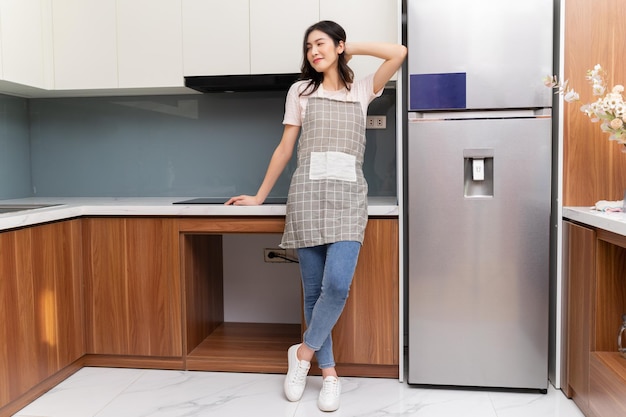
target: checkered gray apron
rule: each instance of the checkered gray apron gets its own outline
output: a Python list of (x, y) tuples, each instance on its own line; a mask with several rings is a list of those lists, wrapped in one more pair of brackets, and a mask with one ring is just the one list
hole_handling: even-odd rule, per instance
[[(362, 243), (367, 220), (367, 184), (363, 175), (362, 165), (365, 148), (365, 119), (360, 103), (351, 101), (345, 102), (321, 97), (309, 97), (297, 151), (297, 166), (291, 181), (286, 209), (287, 214), (285, 229), (280, 246), (284, 248), (302, 248), (343, 241), (357, 241)], [(333, 156), (338, 156), (342, 161), (354, 159), (354, 179), (333, 179)], [(328, 156), (328, 171), (331, 175), (313, 175), (311, 168), (312, 156)], [(315, 163), (314, 173), (319, 171), (319, 164)]]

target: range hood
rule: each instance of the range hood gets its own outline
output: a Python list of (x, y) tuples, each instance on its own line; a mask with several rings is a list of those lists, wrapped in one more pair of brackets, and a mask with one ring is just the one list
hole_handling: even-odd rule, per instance
[(293, 82), (297, 80), (300, 74), (296, 73), (284, 73), (282, 74), (266, 74), (244, 75), (204, 76), (193, 76), (185, 77), (185, 86), (203, 93), (228, 92), (278, 91), (287, 91)]

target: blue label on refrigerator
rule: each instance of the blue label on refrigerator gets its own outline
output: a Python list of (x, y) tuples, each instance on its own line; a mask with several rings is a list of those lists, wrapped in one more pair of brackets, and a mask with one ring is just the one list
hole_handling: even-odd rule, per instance
[(410, 90), (410, 97), (409, 110), (415, 111), (424, 110), (461, 109), (466, 109), (466, 73), (441, 73), (439, 74), (411, 74), (409, 86)]

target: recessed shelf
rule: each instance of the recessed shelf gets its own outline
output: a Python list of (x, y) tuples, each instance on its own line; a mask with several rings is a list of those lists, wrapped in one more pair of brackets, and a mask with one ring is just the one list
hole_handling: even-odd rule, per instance
[(591, 355), (597, 359), (601, 364), (607, 368), (614, 374), (617, 379), (621, 380), (621, 384), (626, 384), (626, 359), (622, 355), (617, 352), (592, 352)]
[(301, 340), (301, 324), (250, 323), (223, 323), (187, 355), (187, 367), (191, 370), (205, 370), (243, 372), (286, 373), (287, 369), (287, 351), (290, 346), (297, 343)]

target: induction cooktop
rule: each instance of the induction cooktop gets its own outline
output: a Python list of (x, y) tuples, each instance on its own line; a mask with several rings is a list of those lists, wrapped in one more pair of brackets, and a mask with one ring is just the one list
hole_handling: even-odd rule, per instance
[[(173, 204), (223, 204), (231, 198), (229, 197), (203, 197), (174, 202)], [(287, 200), (287, 197), (267, 197), (263, 204), (286, 204)]]

